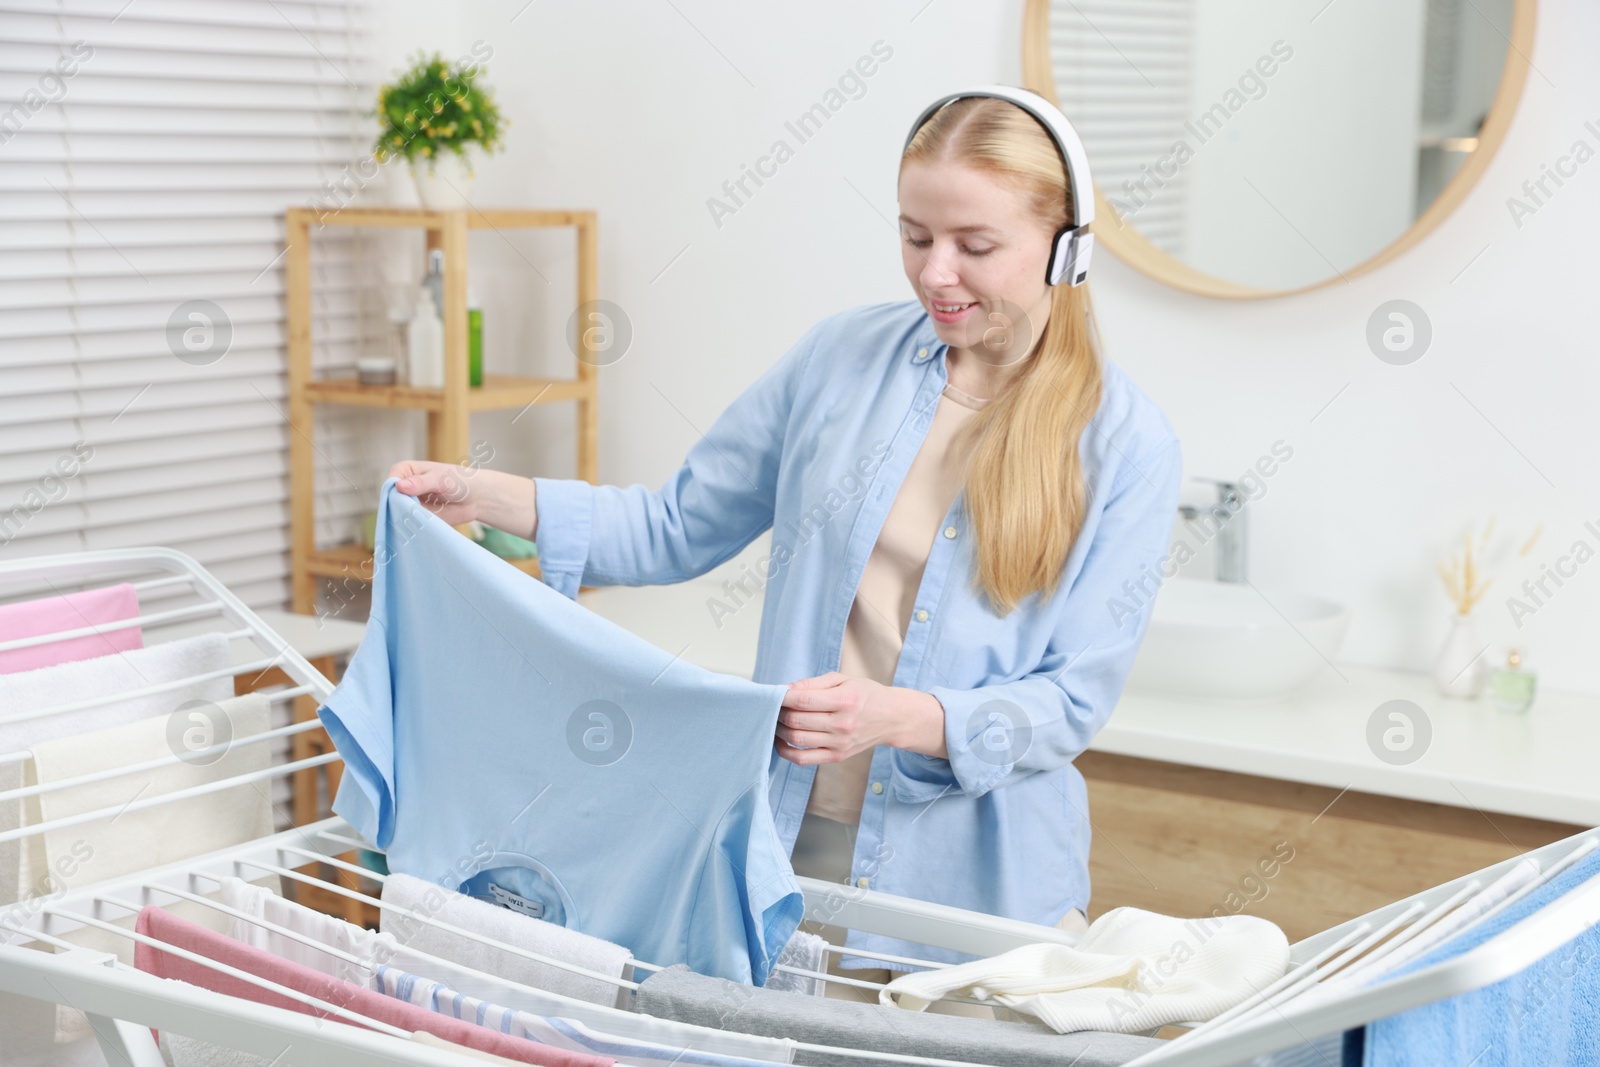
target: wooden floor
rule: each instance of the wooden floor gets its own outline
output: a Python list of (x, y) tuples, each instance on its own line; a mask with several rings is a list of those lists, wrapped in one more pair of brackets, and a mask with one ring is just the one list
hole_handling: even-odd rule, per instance
[(1087, 751), (1075, 763), (1087, 779), (1092, 827), (1090, 919), (1123, 904), (1177, 916), (1248, 913), (1278, 922), (1292, 942), (1411, 894), (1588, 828), (1482, 812), (1468, 807), (1456, 808)]

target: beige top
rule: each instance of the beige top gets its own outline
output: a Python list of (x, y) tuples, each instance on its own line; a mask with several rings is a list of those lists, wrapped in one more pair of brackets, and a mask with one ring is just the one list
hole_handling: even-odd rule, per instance
[[(943, 519), (961, 489), (962, 472), (950, 445), (958, 429), (990, 402), (946, 384), (924, 440), (887, 515), (877, 541), (863, 571), (842, 642), (839, 671), (891, 686), (926, 561)], [(818, 765), (806, 812), (853, 825), (859, 823), (874, 750), (868, 749), (841, 762)]]

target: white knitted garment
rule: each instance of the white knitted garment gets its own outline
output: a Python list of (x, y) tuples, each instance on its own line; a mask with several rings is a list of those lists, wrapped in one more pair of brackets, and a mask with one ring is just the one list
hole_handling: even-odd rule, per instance
[(1124, 906), (1108, 912), (1092, 923), (1076, 947), (1044, 943), (1025, 946), (991, 958), (941, 969), (914, 972), (892, 980), (879, 994), (882, 1003), (920, 1011), (933, 1001), (949, 994), (964, 995), (1035, 1016), (1058, 1032), (1089, 1030), (1135, 1033), (1171, 1023), (1209, 1020), (1284, 975), (1290, 958), (1287, 938), (1277, 925), (1259, 917), (1240, 915), (1185, 920)]

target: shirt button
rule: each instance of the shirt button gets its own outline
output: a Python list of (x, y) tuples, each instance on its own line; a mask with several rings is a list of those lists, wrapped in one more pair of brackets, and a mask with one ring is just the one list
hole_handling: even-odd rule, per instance
[(915, 614), (916, 621), (921, 622), (926, 622), (929, 617), (928, 611), (924, 609), (918, 609)]
[(918, 350), (917, 354), (919, 358), (926, 358), (928, 351), (927, 347), (923, 347)]
[(856, 881), (856, 886), (864, 889), (868, 887), (869, 883), (869, 879), (866, 877), (859, 877)]
[(871, 783), (871, 790), (876, 795), (882, 795), (884, 788), (882, 781), (876, 781)]
[(943, 534), (948, 539), (954, 539), (957, 535), (957, 529), (953, 526), (948, 526), (944, 528)]

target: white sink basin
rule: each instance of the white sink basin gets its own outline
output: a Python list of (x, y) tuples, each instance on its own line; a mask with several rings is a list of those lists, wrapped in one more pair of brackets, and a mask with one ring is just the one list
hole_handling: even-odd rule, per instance
[(1255, 588), (1251, 585), (1179, 579), (1165, 582), (1155, 603), (1150, 625), (1129, 677), (1129, 690), (1222, 701), (1264, 701), (1286, 696), (1308, 682), (1335, 657), (1350, 618), (1344, 606), (1317, 596)]

